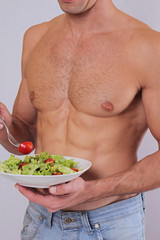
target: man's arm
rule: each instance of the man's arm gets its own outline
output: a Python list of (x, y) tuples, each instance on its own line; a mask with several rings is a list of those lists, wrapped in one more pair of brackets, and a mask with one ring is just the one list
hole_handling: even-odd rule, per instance
[[(152, 134), (157, 141), (160, 148), (160, 33), (153, 32), (153, 36), (148, 36), (147, 41), (143, 41), (143, 47), (145, 51), (143, 60), (141, 55), (140, 57), (143, 61), (143, 65), (142, 67), (144, 70), (143, 78), (141, 79), (140, 84), (142, 88), (142, 99), (144, 107), (147, 122), (150, 130)], [(118, 174), (112, 176), (105, 179), (99, 180), (96, 184), (98, 189), (101, 185), (107, 191), (102, 194), (106, 196), (118, 195), (122, 195), (142, 192), (154, 189), (160, 187), (160, 149), (157, 152), (146, 157), (141, 160), (128, 170)]]
[[(43, 24), (32, 27), (28, 30), (26, 32), (24, 36), (23, 46), (22, 59), (22, 79), (16, 99), (13, 108), (12, 114), (10, 114), (5, 105), (0, 102), (0, 115), (6, 123), (11, 133), (18, 142), (31, 141), (35, 144), (35, 140), (36, 122), (37, 114), (36, 110), (32, 104), (29, 97), (29, 93), (27, 84), (27, 80), (25, 74), (25, 67), (29, 57), (33, 49), (42, 36), (46, 30), (47, 23)], [(10, 152), (15, 154), (19, 154), (18, 149), (10, 144), (7, 138), (6, 131), (4, 127), (0, 123), (0, 142), (3, 146), (5, 148)]]

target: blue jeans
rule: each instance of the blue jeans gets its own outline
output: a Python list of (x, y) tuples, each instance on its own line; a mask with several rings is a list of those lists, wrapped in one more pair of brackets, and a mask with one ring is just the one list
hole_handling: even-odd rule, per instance
[(143, 194), (138, 194), (137, 196), (124, 200), (93, 210), (88, 211), (70, 212), (59, 211), (55, 213), (49, 213), (46, 209), (39, 205), (30, 202), (29, 206), (28, 206), (24, 220), (24, 225), (23, 229), (21, 233), (21, 240), (88, 240), (144, 240), (144, 209)]

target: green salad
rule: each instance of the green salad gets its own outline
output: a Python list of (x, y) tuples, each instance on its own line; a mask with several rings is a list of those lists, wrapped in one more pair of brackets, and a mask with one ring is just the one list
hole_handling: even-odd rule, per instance
[(23, 161), (14, 155), (11, 155), (8, 160), (3, 161), (3, 162), (0, 166), (0, 172), (8, 173), (12, 174), (31, 175), (58, 175), (75, 173), (82, 170), (77, 168), (76, 167), (78, 163), (73, 160), (75, 159), (70, 159), (68, 160), (64, 157), (60, 155), (52, 155), (47, 152), (41, 152), (41, 153), (34, 156), (25, 156), (24, 160)]

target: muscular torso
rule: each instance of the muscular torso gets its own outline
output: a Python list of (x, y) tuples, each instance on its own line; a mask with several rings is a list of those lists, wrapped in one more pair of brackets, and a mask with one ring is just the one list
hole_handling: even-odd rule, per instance
[[(139, 71), (136, 67), (130, 53), (131, 41), (132, 34), (125, 34), (126, 32), (101, 33), (83, 37), (77, 40), (59, 30), (49, 28), (32, 51), (25, 66), (25, 75), (27, 79), (29, 93), (31, 102), (37, 111), (37, 139), (36, 154), (46, 150), (52, 154), (60, 154), (68, 156), (79, 157), (87, 159), (92, 162), (92, 167), (82, 177), (86, 180), (102, 178), (127, 169), (133, 165), (137, 160), (136, 152), (144, 132), (147, 126), (141, 97), (141, 90), (138, 84)], [(81, 209), (90, 209), (102, 206), (121, 199), (115, 195), (114, 197), (100, 200), (96, 202), (88, 203), (73, 207), (72, 210)]]

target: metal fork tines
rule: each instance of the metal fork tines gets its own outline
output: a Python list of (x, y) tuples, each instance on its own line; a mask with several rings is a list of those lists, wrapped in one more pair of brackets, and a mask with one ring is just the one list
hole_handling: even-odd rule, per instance
[(9, 142), (16, 147), (19, 147), (20, 143), (15, 139), (9, 131), (9, 130), (6, 124), (2, 118), (0, 116), (0, 120), (3, 124), (6, 130), (8, 139)]

